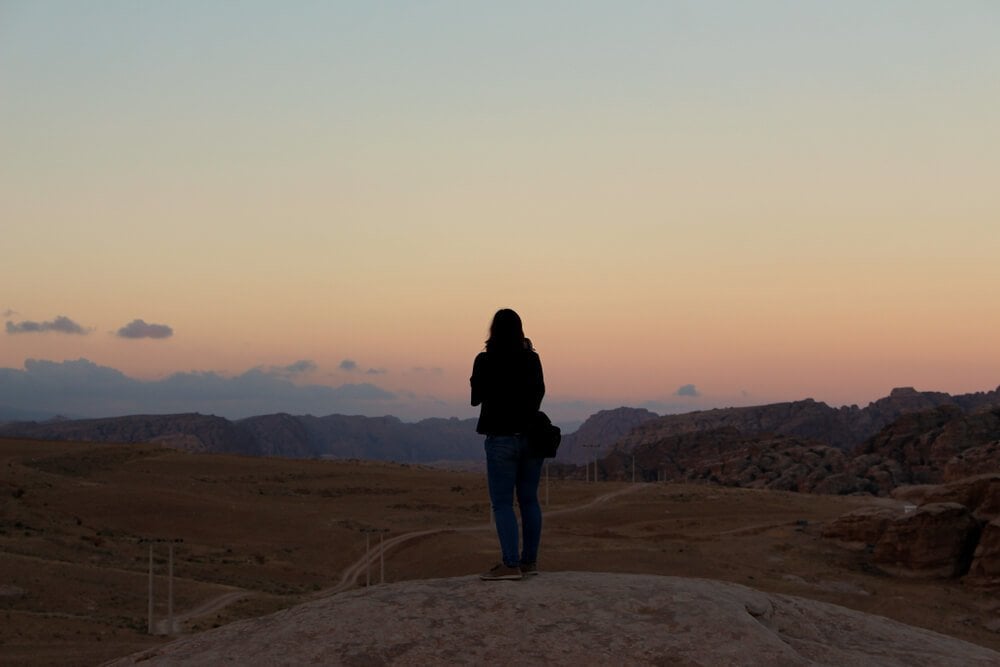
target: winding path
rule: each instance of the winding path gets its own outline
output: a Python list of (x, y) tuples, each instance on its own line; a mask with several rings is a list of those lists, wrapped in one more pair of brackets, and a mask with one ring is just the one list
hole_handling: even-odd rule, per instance
[[(188, 620), (213, 613), (231, 604), (250, 596), (252, 592), (244, 590), (239, 590), (223, 594), (207, 601), (195, 608), (181, 614), (175, 614), (173, 620), (173, 627), (176, 628)], [(172, 634), (169, 619), (161, 619), (155, 622), (155, 629), (157, 634)]]
[[(338, 585), (318, 591), (310, 597), (322, 597), (345, 591), (355, 586), (362, 575), (372, 566), (378, 563), (381, 551), (377, 548), (372, 548), (364, 556), (344, 570)], [(453, 532), (472, 532), (493, 529), (492, 522), (456, 528), (446, 528), (428, 529), (401, 534), (383, 542), (381, 552), (384, 556), (390, 549), (411, 540), (429, 535)], [(558, 516), (582, 511), (605, 504), (615, 498), (646, 488), (646, 484), (633, 484), (611, 492), (598, 496), (584, 504), (544, 512), (545, 517)]]
[[(345, 568), (338, 583), (334, 586), (313, 593), (309, 598), (319, 598), (345, 591), (354, 587), (370, 567), (377, 565), (380, 557), (380, 549), (376, 547), (371, 549), (357, 561)], [(232, 591), (210, 599), (198, 607), (174, 616), (174, 627), (194, 618), (216, 612), (229, 605), (252, 595), (251, 591)], [(439, 528), (419, 530), (401, 534), (385, 540), (380, 547), (383, 556), (390, 550), (412, 540), (431, 535), (455, 532), (472, 532), (493, 529), (492, 522), (456, 528)], [(581, 505), (562, 508), (545, 512), (546, 518), (584, 511), (607, 503), (615, 498), (647, 488), (647, 484), (633, 484), (596, 497)], [(168, 622), (164, 619), (157, 622), (156, 628), (159, 633), (166, 634)]]

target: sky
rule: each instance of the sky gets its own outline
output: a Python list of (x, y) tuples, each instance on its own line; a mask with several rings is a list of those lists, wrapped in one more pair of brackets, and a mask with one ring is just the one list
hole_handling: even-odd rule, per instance
[(867, 404), (899, 386), (954, 393), (992, 390), (1000, 383), (1000, 186), (1000, 4), (992, 0), (774, 0), (313, 2), (0, 0), (0, 407), (100, 416), (138, 412), (200, 411), (236, 417), (273, 411), (466, 418), (477, 413), (468, 403), (470, 367), (498, 307), (517, 309), (543, 362), (548, 392), (543, 408), (564, 424), (621, 405), (671, 412), (812, 398), (834, 405)]

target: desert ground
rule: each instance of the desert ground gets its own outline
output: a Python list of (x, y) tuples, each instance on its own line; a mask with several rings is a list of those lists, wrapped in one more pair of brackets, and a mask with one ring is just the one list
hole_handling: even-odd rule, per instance
[[(168, 634), (148, 634), (148, 558), (153, 545), (156, 632), (167, 632), (168, 552), (173, 545), (175, 634), (188, 633), (271, 612), (338, 591), (386, 582), (465, 575), (488, 569), (498, 558), (483, 474), (360, 461), (316, 461), (191, 454), (156, 446), (0, 440), (0, 665), (93, 665), (170, 641)], [(815, 599), (882, 616), (1000, 650), (1000, 600), (994, 591), (972, 588), (958, 581), (905, 580), (887, 576), (868, 565), (864, 553), (847, 550), (820, 537), (823, 524), (859, 506), (896, 501), (856, 496), (826, 496), (694, 485), (543, 480), (541, 493), (546, 513), (540, 568), (545, 570), (656, 574), (724, 580), (763, 590)]]

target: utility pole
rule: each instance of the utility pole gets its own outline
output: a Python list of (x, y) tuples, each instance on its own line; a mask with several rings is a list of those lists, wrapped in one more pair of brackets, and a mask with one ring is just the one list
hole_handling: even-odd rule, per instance
[(549, 505), (549, 463), (546, 459), (544, 463), (545, 475), (545, 506), (548, 507)]
[(366, 588), (371, 586), (371, 570), (370, 547), (370, 537), (374, 529), (368, 528), (362, 528), (361, 531), (365, 534), (366, 540), (365, 558), (366, 566)]
[(384, 535), (390, 530), (383, 528), (362, 528), (361, 531), (366, 535), (366, 587), (371, 586), (371, 568), (373, 559), (371, 555), (371, 535), (375, 533), (380, 534), (379, 547), (379, 573), (380, 583), (385, 584), (385, 578)]
[(175, 630), (174, 625), (174, 545), (172, 541), (168, 547), (168, 617), (167, 634), (174, 634)]
[(149, 547), (148, 570), (148, 623), (147, 630), (150, 635), (156, 634), (154, 586), (155, 579), (154, 556), (154, 547), (156, 543), (168, 542), (168, 568), (167, 575), (168, 579), (167, 610), (167, 618), (166, 635), (175, 633), (174, 620), (174, 550), (175, 544), (183, 541), (182, 539), (142, 538), (139, 543), (148, 543)]
[[(598, 451), (601, 447), (601, 445), (584, 445), (584, 447), (588, 449), (593, 450), (594, 472), (593, 480), (596, 484), (597, 481)], [(589, 467), (589, 460), (588, 462), (588, 469)]]
[(148, 634), (152, 635), (155, 634), (154, 621), (154, 576), (153, 553), (153, 544), (150, 542), (149, 547), (148, 597)]

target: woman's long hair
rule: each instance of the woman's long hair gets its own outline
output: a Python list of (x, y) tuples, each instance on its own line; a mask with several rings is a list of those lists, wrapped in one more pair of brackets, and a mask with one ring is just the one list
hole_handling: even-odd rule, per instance
[(524, 335), (522, 322), (519, 316), (514, 310), (505, 308), (497, 311), (492, 320), (489, 338), (486, 342), (486, 351), (491, 352), (507, 352), (525, 349), (533, 349), (530, 342)]

